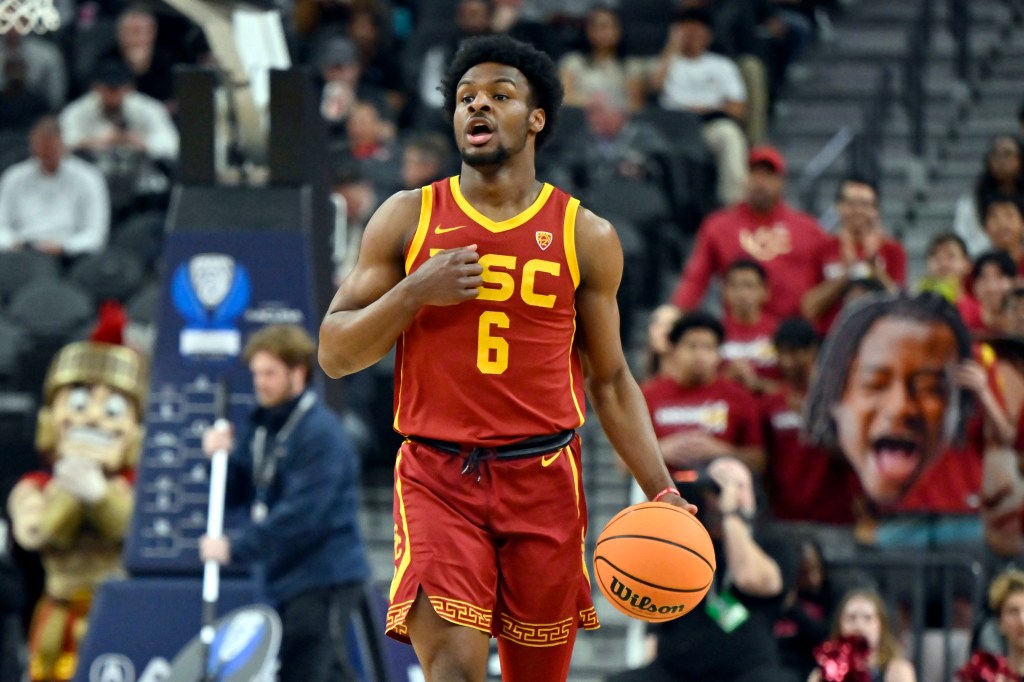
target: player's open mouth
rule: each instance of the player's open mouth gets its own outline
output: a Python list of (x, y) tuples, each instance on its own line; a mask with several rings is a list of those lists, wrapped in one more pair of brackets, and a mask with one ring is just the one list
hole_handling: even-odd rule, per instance
[(918, 467), (921, 457), (921, 453), (916, 442), (908, 438), (897, 436), (883, 436), (873, 442), (872, 452), (875, 458), (877, 469), (883, 478), (892, 479), (908, 479)]
[(469, 124), (467, 130), (467, 138), (470, 144), (477, 146), (481, 146), (490, 141), (493, 136), (494, 130), (490, 123), (482, 119), (477, 119)]

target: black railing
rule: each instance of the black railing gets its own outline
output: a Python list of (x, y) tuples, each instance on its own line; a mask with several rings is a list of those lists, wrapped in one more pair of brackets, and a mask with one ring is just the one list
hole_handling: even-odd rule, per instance
[(805, 166), (797, 184), (799, 197), (804, 210), (816, 215), (821, 213), (820, 199), (821, 182), (825, 173), (840, 159), (845, 155), (849, 173), (877, 181), (881, 180), (881, 156), (884, 145), (885, 128), (893, 95), (893, 75), (891, 66), (884, 66), (879, 69), (877, 81), (868, 100), (864, 103), (859, 130), (855, 131), (849, 127), (840, 128)]
[(948, 29), (953, 39), (955, 47), (954, 62), (955, 73), (962, 82), (969, 82), (971, 78), (971, 15), (968, 0), (949, 0), (948, 7)]
[(903, 60), (902, 69), (902, 103), (905, 108), (910, 128), (910, 152), (917, 157), (924, 157), (926, 130), (925, 122), (926, 108), (925, 75), (927, 71), (931, 43), (934, 8), (934, 0), (922, 0), (917, 17), (909, 28), (907, 40), (908, 48)]
[(919, 679), (924, 679), (924, 653), (929, 631), (941, 633), (942, 651), (942, 673), (938, 676), (931, 670), (932, 680), (951, 680), (958, 661), (954, 660), (953, 628), (955, 624), (954, 605), (959, 600), (969, 602), (975, 622), (981, 609), (985, 575), (980, 561), (966, 554), (885, 550), (858, 553), (854, 558), (828, 561), (829, 579), (840, 585), (876, 588), (889, 608), (900, 608), (903, 616), (908, 616), (912, 646), (911, 658)]
[(893, 76), (891, 67), (885, 65), (879, 69), (878, 80), (873, 94), (863, 109), (861, 128), (851, 143), (848, 159), (849, 169), (851, 174), (868, 178), (876, 182), (880, 182), (882, 174), (881, 160), (884, 144), (885, 125), (887, 121), (893, 96)]

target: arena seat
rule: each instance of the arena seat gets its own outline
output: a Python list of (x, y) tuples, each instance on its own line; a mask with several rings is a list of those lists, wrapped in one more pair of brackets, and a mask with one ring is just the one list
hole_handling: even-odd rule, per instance
[(29, 339), (27, 334), (20, 326), (8, 319), (0, 317), (0, 388), (12, 388), (17, 385), (20, 369), (20, 365), (22, 356), (29, 346)]
[(644, 0), (643, 2), (637, 1), (620, 3), (618, 11), (623, 28), (624, 42), (631, 54), (646, 56), (658, 54), (663, 48), (665, 44), (674, 6), (673, 0)]
[(91, 324), (95, 314), (94, 300), (76, 284), (63, 280), (55, 279), (35, 281), (19, 289), (13, 296), (7, 311), (12, 320), (23, 327), (33, 340), (70, 340), (75, 334), (83, 331), (86, 325)]
[(130, 320), (137, 323), (149, 325), (155, 324), (160, 302), (160, 295), (161, 291), (159, 285), (155, 283), (149, 283), (144, 286), (128, 299), (126, 306), (126, 312)]
[(142, 260), (132, 253), (112, 246), (104, 251), (83, 257), (73, 266), (69, 274), (69, 279), (98, 301), (110, 300), (125, 301), (138, 290), (144, 279), (144, 266)]
[(133, 215), (114, 227), (111, 235), (110, 246), (132, 253), (141, 259), (147, 271), (152, 270), (162, 251), (165, 214), (161, 211), (148, 211)]
[(25, 285), (38, 280), (56, 280), (59, 276), (59, 264), (56, 258), (46, 254), (28, 249), (23, 250), (0, 252), (0, 302), (5, 302), (10, 300), (14, 293)]

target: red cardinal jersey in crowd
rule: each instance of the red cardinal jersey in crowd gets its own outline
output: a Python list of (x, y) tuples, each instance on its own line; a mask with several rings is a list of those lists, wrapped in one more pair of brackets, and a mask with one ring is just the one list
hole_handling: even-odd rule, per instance
[(420, 220), (406, 255), (405, 272), (412, 273), (437, 251), (477, 244), (484, 283), (477, 298), (452, 306), (422, 308), (398, 341), (395, 380), (395, 429), (402, 434), (491, 447), (579, 427), (584, 421), (584, 388), (580, 359), (574, 344), (576, 330), (575, 295), (580, 278), (575, 246), (575, 220), (580, 201), (546, 183), (534, 203), (517, 216), (496, 223), (480, 213), (462, 196), (457, 175), (423, 188)]

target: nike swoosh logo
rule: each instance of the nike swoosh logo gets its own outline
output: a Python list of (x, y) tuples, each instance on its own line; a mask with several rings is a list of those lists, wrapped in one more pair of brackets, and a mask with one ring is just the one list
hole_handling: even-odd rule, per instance
[(542, 467), (548, 467), (559, 457), (562, 452), (561, 449), (550, 455), (541, 457), (541, 463)]
[(439, 224), (433, 230), (434, 234), (438, 234), (438, 235), (457, 230), (462, 229), (466, 225), (454, 226), (456, 227), (442, 228)]

